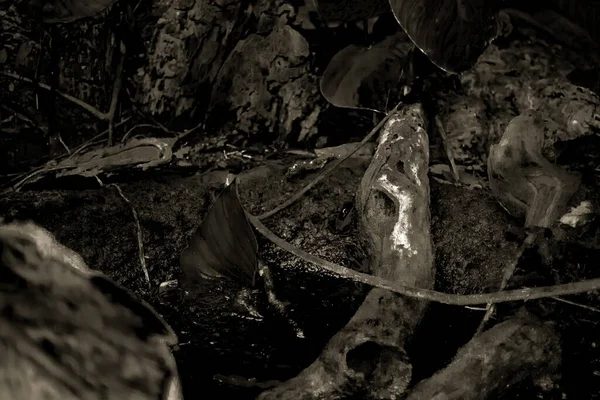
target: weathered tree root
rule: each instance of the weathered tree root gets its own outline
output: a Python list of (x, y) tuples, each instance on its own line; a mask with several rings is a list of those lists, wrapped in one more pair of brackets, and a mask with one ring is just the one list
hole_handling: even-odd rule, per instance
[(530, 377), (536, 378), (549, 375), (556, 371), (560, 365), (561, 355), (558, 335), (549, 324), (545, 324), (531, 315), (520, 315), (497, 325), (477, 336), (459, 350), (455, 358), (448, 366), (431, 377), (418, 383), (406, 400), (418, 400), (425, 399), (448, 400), (452, 399), (469, 400), (498, 398), (500, 392)]
[[(382, 278), (424, 288), (432, 288), (434, 281), (433, 260), (429, 226), (428, 139), (424, 126), (423, 112), (420, 106), (410, 106), (399, 111), (389, 119), (384, 128), (373, 160), (362, 181), (357, 197), (361, 218), (360, 223), (372, 256), (371, 262), (373, 274)], [(397, 295), (383, 289), (373, 289), (349, 323), (332, 338), (319, 358), (296, 377), (258, 396), (260, 400), (336, 399), (363, 392), (374, 398), (387, 399), (403, 392), (410, 382), (412, 370), (404, 346), (422, 316), (427, 302)]]

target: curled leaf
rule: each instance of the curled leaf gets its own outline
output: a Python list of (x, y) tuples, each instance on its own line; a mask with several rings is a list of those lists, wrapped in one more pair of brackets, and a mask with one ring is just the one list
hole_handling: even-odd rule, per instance
[(418, 48), (429, 57), (432, 62), (442, 69), (451, 72), (459, 73), (470, 69), (485, 50), (491, 41), (497, 34), (496, 11), (493, 6), (493, 2), (486, 0), (390, 0), (391, 7), (397, 20)]
[(237, 182), (234, 178), (232, 183), (224, 189), (210, 209), (205, 218), (190, 239), (187, 248), (183, 250), (180, 256), (180, 265), (182, 272), (181, 282), (184, 287), (193, 287), (195, 283), (207, 278), (226, 278), (237, 281), (247, 286), (253, 286), (258, 263), (257, 258), (258, 247), (256, 239), (237, 194)]
[(320, 87), (323, 95), (329, 102), (338, 107), (359, 108), (380, 111), (386, 111), (396, 103), (396, 98), (406, 77), (402, 72), (404, 67), (410, 60), (409, 55), (414, 46), (405, 33), (401, 31), (368, 48), (351, 45), (342, 50), (333, 57), (321, 79)]
[(172, 147), (175, 142), (175, 138), (144, 138), (140, 139), (133, 139), (125, 143), (110, 147), (97, 149), (81, 154), (74, 155), (60, 162), (56, 167), (59, 171), (56, 175), (57, 177), (77, 175), (92, 177), (104, 172), (112, 171), (128, 167), (146, 170), (149, 168), (168, 163), (172, 157)]

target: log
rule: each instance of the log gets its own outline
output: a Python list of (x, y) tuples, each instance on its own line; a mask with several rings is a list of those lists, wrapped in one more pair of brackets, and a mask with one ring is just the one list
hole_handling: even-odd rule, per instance
[[(401, 109), (384, 126), (375, 155), (361, 182), (356, 201), (359, 211), (361, 228), (367, 246), (370, 250), (372, 273), (377, 276), (408, 285), (432, 289), (434, 282), (434, 272), (430, 229), (428, 163), (428, 139), (421, 105), (413, 105)], [(378, 399), (392, 398), (404, 392), (411, 379), (412, 367), (404, 347), (422, 316), (427, 302), (403, 297), (382, 289), (372, 289), (349, 323), (329, 341), (319, 358), (294, 378), (260, 395), (259, 400), (338, 399), (359, 394)]]
[(459, 399), (463, 400), (492, 399), (499, 398), (499, 393), (530, 377), (535, 378), (547, 376), (557, 371), (561, 360), (559, 337), (550, 324), (544, 323), (531, 315), (523, 315), (514, 317), (495, 326), (477, 336), (459, 350), (455, 358), (448, 366), (431, 377), (418, 383), (407, 398), (407, 400), (429, 399), (444, 400)]

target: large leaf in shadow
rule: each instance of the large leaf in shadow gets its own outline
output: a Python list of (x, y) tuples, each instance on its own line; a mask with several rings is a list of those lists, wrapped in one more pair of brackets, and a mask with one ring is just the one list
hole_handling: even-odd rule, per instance
[(571, 0), (553, 0), (545, 2), (543, 4), (557, 11), (588, 31), (592, 39), (598, 44), (600, 44), (600, 2), (597, 0), (579, 0), (575, 1)]
[(358, 20), (372, 18), (383, 14), (391, 10), (388, 0), (313, 0), (315, 7), (322, 18), (328, 22), (350, 22)]
[(219, 196), (200, 225), (191, 238), (187, 248), (183, 250), (180, 256), (180, 265), (182, 272), (182, 285), (189, 288), (194, 286), (196, 282), (209, 278), (228, 278), (239, 282), (247, 286), (252, 286), (257, 268), (257, 241), (238, 197), (236, 180), (234, 180)]
[(600, 44), (600, 2), (597, 0), (528, 0), (526, 3), (521, 0), (509, 0), (504, 2), (503, 6), (527, 11), (532, 14), (538, 13), (545, 9), (550, 9), (556, 11), (561, 17), (566, 18), (585, 30), (590, 36), (596, 44)]
[(339, 52), (333, 57), (321, 79), (320, 85), (322, 93), (329, 102), (338, 107), (369, 109), (379, 111), (386, 111), (394, 106), (398, 93), (404, 82), (403, 68), (410, 59), (409, 55), (414, 46), (405, 33), (401, 31), (368, 48), (352, 45), (347, 47)]
[(566, 17), (554, 11), (546, 9), (536, 9), (529, 12), (523, 11), (516, 9), (504, 9), (503, 12), (509, 15), (511, 19), (515, 19), (525, 21), (536, 28), (541, 30), (554, 37), (565, 45), (581, 51), (598, 51), (598, 45), (591, 37), (589, 32), (585, 29)]
[(92, 17), (104, 10), (118, 0), (30, 0), (28, 5), (30, 10), (33, 14), (41, 14), (45, 23), (66, 23), (75, 21), (82, 18)]
[(408, 34), (418, 48), (426, 54), (434, 64), (446, 71), (458, 73), (468, 70), (473, 66), (492, 40), (497, 34), (496, 12), (493, 1), (487, 0), (390, 0), (391, 7), (399, 23)]

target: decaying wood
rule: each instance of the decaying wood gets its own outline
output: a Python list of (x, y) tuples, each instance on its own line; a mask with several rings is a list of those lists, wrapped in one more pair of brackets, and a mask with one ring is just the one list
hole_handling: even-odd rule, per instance
[(558, 336), (549, 323), (544, 323), (531, 315), (519, 315), (493, 327), (473, 339), (459, 350), (454, 360), (445, 368), (430, 378), (420, 382), (411, 392), (406, 400), (418, 400), (425, 399), (448, 400), (452, 399), (469, 400), (498, 398), (498, 393), (528, 378), (539, 378), (548, 376), (556, 371), (560, 365), (561, 355)]
[(547, 160), (542, 154), (544, 137), (544, 125), (541, 112), (529, 111), (515, 118), (510, 122), (499, 143), (491, 146), (488, 161), (488, 174), (490, 187), (494, 195), (509, 213), (517, 217), (525, 217), (525, 227), (538, 226), (548, 228), (556, 224), (561, 215), (565, 212), (568, 202), (579, 187), (581, 179), (579, 175), (569, 172)]
[[(379, 277), (419, 287), (432, 288), (434, 281), (432, 247), (430, 236), (428, 165), (428, 137), (424, 127), (423, 111), (420, 106), (411, 106), (398, 111), (385, 126), (373, 160), (362, 180), (357, 196), (362, 228), (367, 244), (371, 251), (371, 262), (373, 274)], [(373, 289), (348, 324), (332, 338), (319, 358), (296, 377), (261, 395), (259, 399), (336, 399), (366, 391), (373, 398), (389, 398), (404, 391), (410, 382), (412, 366), (403, 347), (421, 318), (426, 305), (424, 301), (402, 297), (381, 289)]]
[(128, 398), (160, 400), (181, 400), (181, 391), (174, 361), (167, 345), (176, 343), (177, 338), (168, 325), (147, 305), (135, 299), (124, 290), (102, 275), (90, 270), (79, 255), (58, 243), (50, 233), (31, 223), (16, 223), (0, 226), (0, 374), (0, 391), (3, 397), (17, 400), (36, 399), (79, 399)]

